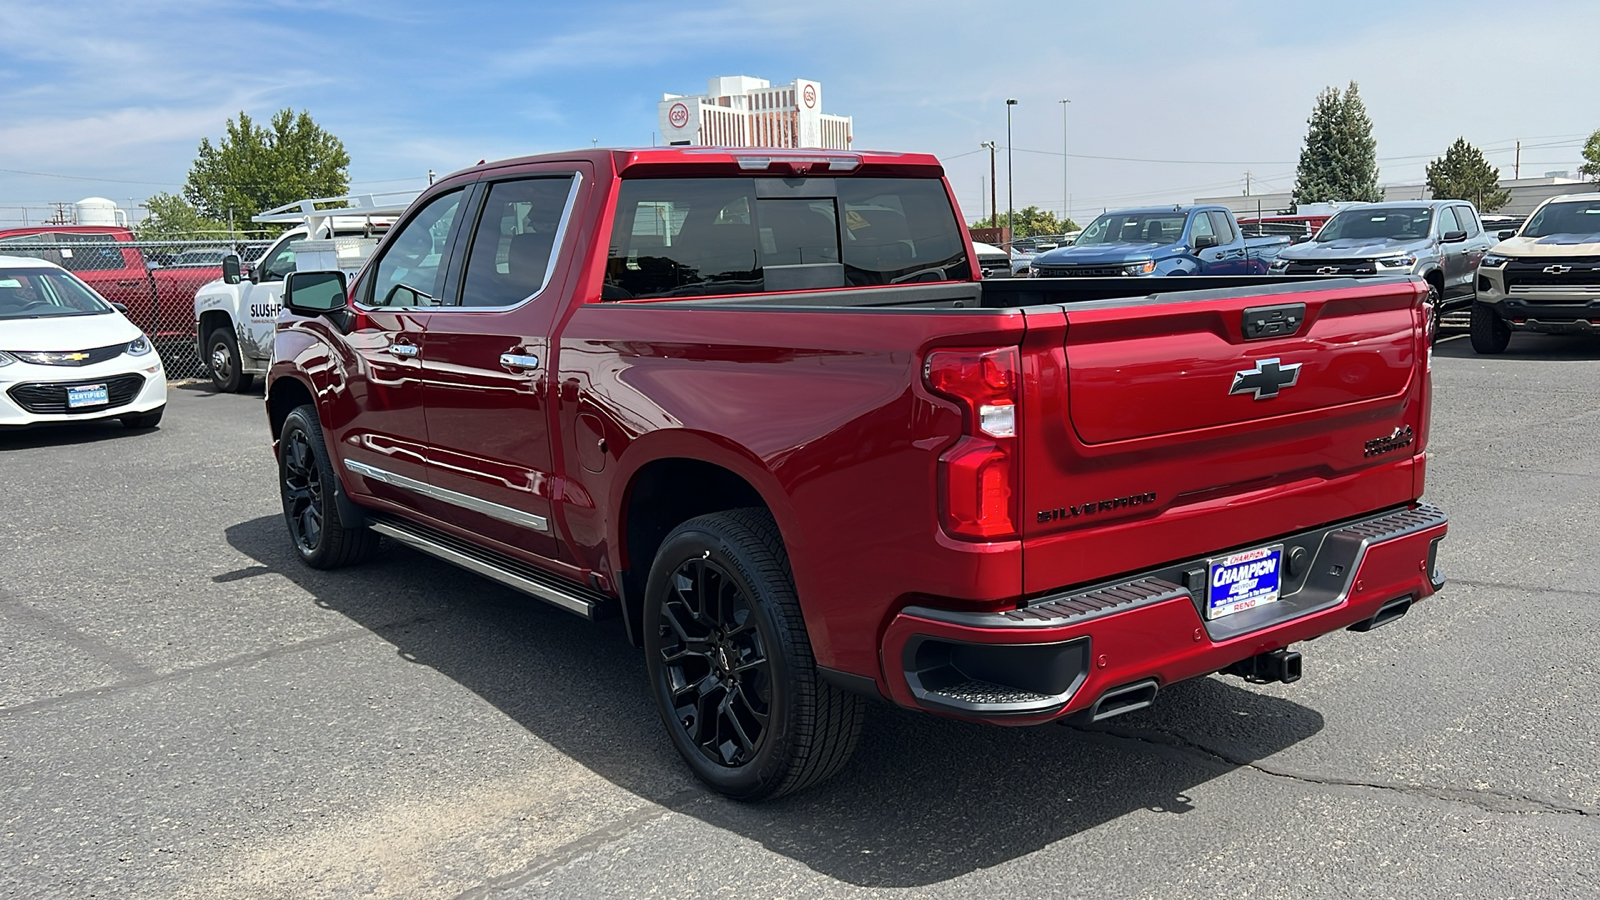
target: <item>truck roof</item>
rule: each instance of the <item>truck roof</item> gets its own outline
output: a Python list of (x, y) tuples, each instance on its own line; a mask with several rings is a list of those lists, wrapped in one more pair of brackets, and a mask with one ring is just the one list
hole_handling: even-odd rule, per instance
[(1107, 210), (1105, 214), (1146, 214), (1169, 213), (1186, 213), (1197, 210), (1221, 210), (1226, 211), (1227, 207), (1212, 204), (1196, 205), (1180, 205), (1168, 204), (1155, 206), (1123, 208), (1112, 210)]
[(501, 168), (541, 162), (586, 161), (599, 167), (613, 169), (618, 173), (677, 175), (746, 173), (755, 174), (856, 174), (900, 175), (916, 177), (940, 177), (945, 170), (933, 154), (851, 150), (845, 151), (810, 149), (766, 148), (675, 147), (600, 148), (527, 156), (485, 163), (450, 174), (450, 178), (483, 168)]

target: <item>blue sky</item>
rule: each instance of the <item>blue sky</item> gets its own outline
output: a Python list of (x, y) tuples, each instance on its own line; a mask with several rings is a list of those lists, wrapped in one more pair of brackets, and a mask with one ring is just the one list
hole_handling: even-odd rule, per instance
[[(282, 107), (304, 109), (347, 144), (354, 191), (420, 189), (430, 168), (443, 174), (478, 161), (586, 146), (649, 145), (661, 93), (699, 93), (711, 76), (745, 74), (784, 83), (798, 76), (822, 81), (826, 112), (853, 116), (857, 148), (929, 151), (943, 158), (968, 219), (978, 218), (990, 168), (981, 141), (998, 141), (1001, 209), (1007, 185), (1005, 98), (1014, 96), (1011, 180), (1017, 206), (1063, 207), (1063, 144), (1072, 208), (1080, 219), (1103, 208), (1243, 192), (1247, 170), (1256, 192), (1289, 188), (1314, 97), (1323, 87), (1357, 81), (1373, 119), (1384, 182), (1420, 182), (1426, 162), (1464, 135), (1510, 176), (1516, 140), (1523, 141), (1522, 175), (1577, 169), (1583, 137), (1600, 127), (1600, 64), (1592, 4), (1577, 2), (1370, 2), (1318, 3), (1188, 2), (1005, 4), (954, 2), (774, 2), (437, 4), (256, 0), (250, 3), (17, 2), (0, 3), (0, 224), (18, 219), (18, 208), (99, 195), (126, 204), (181, 187), (201, 137), (219, 138), (226, 120), (243, 110), (263, 120)], [(1061, 98), (1071, 98), (1064, 142)]]

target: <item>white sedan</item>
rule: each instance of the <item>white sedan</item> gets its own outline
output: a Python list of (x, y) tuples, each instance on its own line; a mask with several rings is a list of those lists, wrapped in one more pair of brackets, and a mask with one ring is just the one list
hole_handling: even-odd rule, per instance
[(167, 397), (164, 368), (147, 337), (115, 307), (78, 279), (55, 264), (31, 258), (0, 256), (0, 426), (19, 426), (116, 418), (129, 428), (150, 428), (160, 423)]

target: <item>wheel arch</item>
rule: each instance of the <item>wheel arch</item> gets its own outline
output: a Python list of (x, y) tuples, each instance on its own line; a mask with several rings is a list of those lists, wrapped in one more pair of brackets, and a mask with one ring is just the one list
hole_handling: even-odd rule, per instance
[(626, 469), (619, 469), (609, 520), (612, 524), (612, 546), (617, 548), (616, 566), (624, 623), (630, 641), (641, 644), (640, 624), (645, 582), (657, 550), (668, 533), (679, 524), (697, 516), (746, 507), (764, 508), (772, 515), (787, 548), (793, 552), (797, 529), (793, 511), (775, 476), (754, 455), (714, 438), (678, 432), (653, 441), (645, 440), (629, 448)]
[(219, 328), (236, 329), (230, 311), (226, 309), (210, 309), (202, 311), (197, 321), (197, 346), (203, 355), (206, 351), (205, 344), (212, 333)]

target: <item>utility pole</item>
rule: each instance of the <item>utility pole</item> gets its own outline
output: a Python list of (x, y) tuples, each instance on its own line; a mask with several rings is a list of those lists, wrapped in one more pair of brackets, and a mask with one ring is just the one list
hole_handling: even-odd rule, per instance
[(1516, 143), (1516, 149), (1514, 167), (1514, 179), (1520, 179), (1520, 139)]
[(1063, 233), (1067, 230), (1066, 223), (1069, 219), (1069, 207), (1068, 166), (1069, 162), (1068, 151), (1068, 107), (1073, 101), (1065, 98), (1059, 101), (1061, 105), (1063, 118), (1063, 211), (1060, 223)]
[(989, 190), (991, 211), (991, 228), (998, 228), (997, 216), (996, 145), (995, 141), (984, 141), (980, 146), (989, 149), (991, 158), (991, 173)]
[(1245, 186), (1244, 195), (1248, 197), (1251, 195), (1251, 172), (1247, 170), (1245, 173)]
[(1008, 171), (1008, 209), (1007, 226), (1008, 258), (1011, 250), (1009, 243), (1014, 241), (1013, 220), (1014, 204), (1012, 142), (1012, 108), (1019, 103), (1016, 99), (1009, 98), (1005, 101), (1007, 113)]

